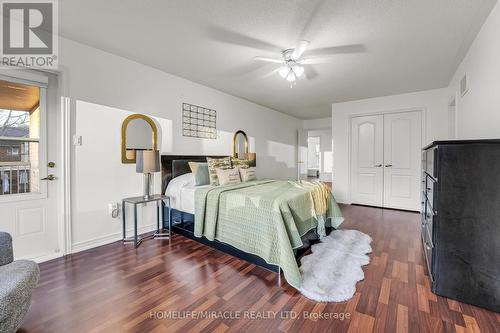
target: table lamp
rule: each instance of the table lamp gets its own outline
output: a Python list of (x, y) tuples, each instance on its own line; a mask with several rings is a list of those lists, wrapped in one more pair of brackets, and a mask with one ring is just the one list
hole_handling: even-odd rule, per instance
[(158, 150), (136, 150), (136, 173), (144, 173), (144, 199), (148, 199), (151, 195), (150, 190), (151, 179), (152, 173), (158, 172), (160, 171), (159, 152)]

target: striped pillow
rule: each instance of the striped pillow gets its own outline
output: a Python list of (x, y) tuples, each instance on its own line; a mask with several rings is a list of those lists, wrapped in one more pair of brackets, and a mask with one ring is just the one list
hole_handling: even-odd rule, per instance
[(214, 186), (218, 186), (219, 184), (218, 178), (216, 170), (217, 168), (224, 169), (230, 169), (231, 167), (231, 161), (230, 157), (218, 158), (213, 158), (207, 157), (207, 161), (210, 179), (210, 185)]

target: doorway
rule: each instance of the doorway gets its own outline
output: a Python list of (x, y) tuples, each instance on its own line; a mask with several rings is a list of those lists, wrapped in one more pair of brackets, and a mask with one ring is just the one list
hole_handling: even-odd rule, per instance
[(351, 203), (382, 207), (409, 210), (419, 211), (421, 163), (422, 131), (422, 111), (403, 112), (354, 117), (351, 120)]
[(64, 251), (62, 250), (59, 213), (61, 197), (57, 184), (61, 169), (58, 162), (58, 148), (61, 144), (59, 134), (61, 129), (58, 115), (57, 92), (57, 76), (53, 74), (38, 73), (10, 70), (7, 76), (0, 73), (0, 208), (2, 217), (0, 221), (0, 230), (10, 233), (13, 239), (14, 255), (16, 259), (23, 258), (32, 259), (40, 262), (61, 256)]
[(307, 141), (308, 146), (307, 149), (308, 150), (307, 157), (308, 155), (307, 162), (307, 176), (308, 180), (319, 180), (320, 175), (321, 157), (321, 136), (308, 136)]

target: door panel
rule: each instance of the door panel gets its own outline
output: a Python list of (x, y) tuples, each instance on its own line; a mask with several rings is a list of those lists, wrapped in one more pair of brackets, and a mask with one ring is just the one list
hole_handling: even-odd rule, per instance
[(379, 206), (382, 206), (383, 200), (383, 170), (382, 166), (383, 160), (383, 116), (369, 116), (352, 118), (351, 127), (351, 142), (352, 146), (351, 173), (351, 201), (354, 203)]
[[(8, 232), (12, 235), (14, 254), (15, 259), (26, 258), (42, 261), (56, 257), (61, 255), (58, 230), (58, 199), (57, 182), (43, 179), (50, 173), (57, 175), (57, 163), (54, 168), (48, 167), (48, 161), (57, 162), (58, 130), (57, 103), (57, 76), (47, 73), (46, 82), (41, 81), (38, 86), (36, 82), (23, 83), (20, 79), (11, 86), (22, 86), (15, 89), (9, 90), (10, 84), (5, 85), (3, 91), (5, 98), (0, 99), (0, 110), (4, 119), (3, 124), (3, 146), (13, 147), (17, 145), (21, 147), (13, 151), (17, 154), (0, 154), (0, 180), (1, 184), (0, 197), (0, 230)], [(7, 102), (12, 100), (35, 104), (31, 107), (17, 106)], [(11, 121), (5, 121), (9, 115), (16, 114), (22, 115), (23, 111), (27, 116)], [(8, 76), (0, 76), (0, 81), (9, 82), (16, 73), (13, 69)]]
[(421, 158), (420, 160), (421, 142), (421, 112), (405, 112), (405, 113), (384, 114), (384, 203), (384, 207), (414, 210), (419, 210), (420, 182)]

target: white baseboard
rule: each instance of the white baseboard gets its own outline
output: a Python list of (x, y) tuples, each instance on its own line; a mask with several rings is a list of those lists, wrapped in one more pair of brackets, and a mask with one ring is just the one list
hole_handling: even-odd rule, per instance
[(62, 257), (62, 253), (60, 251), (59, 253), (55, 253), (33, 258), (34, 257), (23, 257), (15, 258), (15, 260), (31, 260), (37, 263), (41, 263), (44, 262), (61, 257)]
[(353, 203), (349, 201), (350, 200), (342, 199), (343, 198), (339, 199), (336, 198), (336, 202), (340, 204), (350, 205)]
[[(76, 243), (72, 245), (71, 253), (75, 253), (79, 252), (100, 246), (115, 242), (122, 239), (122, 232), (115, 233), (80, 242)], [(138, 227), (138, 234), (142, 234), (156, 230), (156, 224), (149, 224), (151, 225), (142, 226)], [(130, 235), (133, 231), (133, 229), (127, 230), (127, 235)]]

